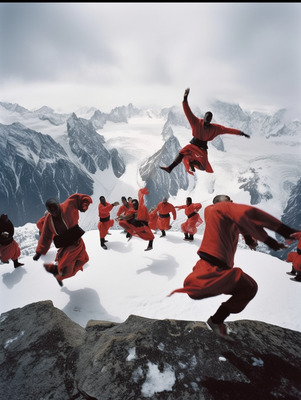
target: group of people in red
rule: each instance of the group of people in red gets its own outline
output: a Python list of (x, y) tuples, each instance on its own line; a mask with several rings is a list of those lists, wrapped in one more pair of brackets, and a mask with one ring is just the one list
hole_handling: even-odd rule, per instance
[[(224, 339), (232, 340), (224, 322), (229, 315), (241, 312), (257, 293), (257, 283), (240, 268), (234, 266), (234, 259), (240, 234), (251, 250), (256, 250), (259, 240), (275, 251), (286, 248), (292, 241), (298, 240), (297, 251), (289, 253), (286, 261), (292, 263), (292, 271), (288, 273), (294, 275), (294, 280), (301, 282), (301, 232), (284, 224), (273, 216), (253, 206), (234, 203), (228, 195), (216, 195), (213, 200), (213, 204), (206, 207), (204, 211), (205, 228), (201, 244), (197, 252), (199, 259), (194, 266), (192, 271), (183, 282), (183, 287), (174, 290), (169, 296), (175, 293), (186, 293), (191, 299), (198, 300), (222, 294), (230, 296), (207, 321), (207, 326)], [(82, 236), (85, 232), (78, 226), (79, 212), (86, 212), (93, 199), (88, 195), (75, 193), (62, 203), (52, 198), (46, 201), (47, 212), (37, 223), (40, 235), (33, 259), (36, 261), (48, 252), (52, 242), (58, 248), (54, 263), (43, 264), (47, 272), (52, 273), (61, 287), (63, 280), (75, 275), (87, 263), (89, 259)], [(133, 235), (149, 242), (145, 251), (153, 249), (154, 231), (161, 230), (161, 237), (166, 237), (166, 231), (171, 228), (171, 215), (175, 221), (177, 214), (176, 210), (185, 210), (186, 220), (181, 226), (185, 240), (192, 241), (199, 225), (203, 222), (198, 212), (202, 207), (201, 203), (193, 203), (191, 198), (187, 197), (185, 205), (174, 206), (164, 197), (156, 207), (148, 211), (144, 202), (144, 196), (149, 194), (147, 187), (138, 190), (138, 199), (134, 199), (122, 197), (122, 203), (116, 214), (116, 219), (130, 241)], [(207, 155), (208, 143), (221, 134), (233, 134), (250, 138), (250, 136), (239, 130), (212, 123), (213, 114), (208, 110), (203, 119), (195, 116), (190, 109), (188, 102), (189, 89), (185, 89), (183, 103), (184, 112), (191, 126), (193, 138), (188, 145), (181, 149), (175, 160), (168, 167), (159, 167), (169, 174), (178, 164), (183, 163), (188, 173), (193, 174), (196, 169), (210, 173), (214, 173)], [(17, 242), (13, 239), (14, 229), (6, 214), (0, 216), (0, 258), (3, 263), (13, 260), (15, 268), (23, 265), (18, 260), (20, 249)], [(100, 196), (98, 210), (99, 221), (98, 226), (101, 247), (106, 250), (107, 235), (114, 222), (110, 215), (111, 210), (120, 202), (108, 203), (104, 196)], [(267, 234), (265, 228), (285, 238), (285, 243), (278, 241)]]
[[(161, 237), (165, 237), (167, 230), (171, 229), (171, 217), (173, 217), (173, 222), (177, 217), (177, 213), (176, 209), (180, 210), (184, 209), (187, 219), (181, 226), (184, 236), (184, 240), (194, 240), (194, 235), (197, 231), (198, 226), (203, 222), (198, 212), (202, 207), (201, 203), (193, 203), (191, 198), (187, 197), (185, 205), (175, 206), (168, 202), (166, 196), (154, 207), (148, 210), (144, 201), (144, 196), (149, 194), (148, 188), (143, 188), (138, 191), (138, 199), (131, 198), (127, 200), (125, 196), (121, 196), (122, 203), (117, 211), (115, 219), (122, 228), (129, 240), (134, 236), (142, 239), (148, 241), (148, 245), (145, 251), (153, 250), (153, 241), (155, 237), (153, 231), (161, 230)], [(101, 195), (98, 209), (99, 217), (98, 228), (100, 235), (101, 248), (107, 249), (106, 238), (110, 228), (114, 225), (114, 219), (111, 218), (110, 213), (114, 206), (119, 205), (119, 202), (110, 203)]]
[[(75, 193), (62, 203), (54, 198), (48, 199), (45, 204), (47, 210), (44, 216), (39, 219), (37, 223), (40, 235), (33, 260), (37, 261), (42, 255), (46, 255), (52, 243), (58, 248), (54, 262), (44, 264), (44, 268), (55, 277), (60, 286), (63, 286), (63, 280), (75, 275), (89, 260), (82, 236), (85, 232), (78, 226), (79, 212), (86, 212), (93, 199), (89, 195)], [(181, 225), (184, 235), (184, 239), (191, 240), (202, 220), (197, 211), (203, 206), (199, 203), (192, 203), (191, 198), (187, 198), (187, 204), (175, 207), (164, 198), (153, 211), (157, 216), (155, 225), (149, 226), (150, 214), (145, 205), (144, 196), (149, 194), (147, 187), (138, 190), (138, 199), (122, 197), (122, 203), (116, 214), (116, 220), (126, 233), (128, 240), (135, 236), (149, 242), (145, 252), (153, 249), (154, 234), (152, 230), (161, 229), (161, 237), (166, 236), (166, 230), (171, 229), (170, 220), (172, 214), (174, 221), (176, 217), (176, 208), (185, 210), (187, 221)], [(107, 235), (114, 222), (110, 214), (113, 208), (120, 204), (116, 201), (112, 203), (107, 202), (104, 196), (100, 196), (98, 210), (99, 221), (98, 226), (101, 247), (106, 250)]]

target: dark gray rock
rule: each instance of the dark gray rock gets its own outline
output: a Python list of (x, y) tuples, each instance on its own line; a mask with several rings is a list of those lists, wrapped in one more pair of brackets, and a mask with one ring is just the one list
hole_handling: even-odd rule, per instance
[(261, 400), (277, 399), (296, 400), (301, 398), (301, 333), (262, 322), (243, 320), (228, 323), (229, 327), (237, 332), (234, 344), (220, 339), (211, 331), (207, 329), (204, 322), (172, 320), (155, 320), (132, 315), (123, 323), (90, 320), (85, 329), (70, 320), (63, 312), (55, 308), (50, 300), (27, 305), (21, 309), (15, 309), (1, 315), (0, 320), (1, 337), (0, 364), (0, 400), (35, 400), (39, 399), (68, 400), (78, 399), (121, 400), (193, 400), (232, 399)]

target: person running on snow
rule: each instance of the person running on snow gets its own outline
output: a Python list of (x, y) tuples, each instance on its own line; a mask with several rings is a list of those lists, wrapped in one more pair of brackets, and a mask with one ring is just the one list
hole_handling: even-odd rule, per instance
[(133, 209), (128, 211), (124, 214), (120, 215), (119, 220), (119, 224), (128, 232), (127, 235), (128, 241), (133, 237), (131, 236), (139, 237), (144, 240), (148, 240), (148, 246), (144, 251), (148, 251), (153, 249), (153, 239), (155, 238), (153, 233), (148, 225), (149, 214), (147, 209), (144, 203), (144, 195), (148, 195), (149, 193), (147, 188), (143, 188), (138, 191), (138, 196), (139, 202), (136, 198), (132, 200)]
[(157, 226), (161, 231), (161, 236), (159, 237), (163, 237), (167, 236), (165, 231), (170, 229), (171, 228), (170, 223), (170, 213), (172, 213), (173, 219), (174, 221), (176, 218), (176, 210), (174, 206), (171, 203), (167, 202), (167, 198), (163, 197), (162, 201), (158, 203), (157, 207), (156, 207), (155, 211), (158, 212), (158, 217)]
[(301, 232), (296, 232), (291, 235), (291, 239), (298, 240), (297, 249), (296, 251), (291, 252), (287, 255), (286, 262), (288, 262), (292, 263), (292, 271), (287, 273), (290, 275), (294, 275), (295, 277), (291, 279), (298, 282), (301, 282)]
[(208, 160), (207, 151), (208, 147), (207, 142), (212, 140), (216, 137), (223, 134), (231, 134), (243, 136), (250, 139), (250, 136), (239, 130), (212, 123), (211, 122), (213, 116), (212, 112), (209, 111), (205, 113), (204, 119), (200, 119), (193, 114), (188, 103), (188, 95), (191, 89), (187, 88), (184, 93), (184, 98), (182, 103), (184, 111), (192, 129), (192, 134), (193, 138), (190, 143), (180, 150), (178, 155), (174, 161), (169, 166), (165, 167), (160, 166), (161, 169), (169, 173), (179, 164), (183, 162), (185, 168), (188, 173), (193, 175), (195, 168), (205, 171), (210, 174), (214, 172)]
[(17, 268), (25, 264), (19, 262), (18, 259), (20, 257), (21, 253), (19, 245), (13, 238), (14, 234), (14, 225), (9, 219), (7, 214), (2, 214), (0, 217), (0, 260), (4, 263), (9, 263), (9, 260), (12, 259), (15, 268)]
[(46, 201), (46, 208), (49, 213), (46, 215), (41, 235), (38, 242), (33, 260), (38, 261), (41, 255), (46, 255), (53, 241), (56, 248), (58, 248), (55, 260), (55, 263), (44, 264), (45, 271), (53, 274), (60, 286), (63, 286), (63, 280), (74, 276), (79, 270), (83, 271), (83, 266), (89, 261), (84, 242), (81, 237), (85, 232), (78, 226), (79, 212), (86, 212), (92, 201), (91, 197), (85, 194), (75, 193), (67, 198), (63, 203), (59, 203), (56, 199), (51, 198)]
[(185, 209), (185, 215), (187, 216), (187, 220), (182, 224), (181, 225), (181, 230), (183, 231), (184, 235), (184, 240), (190, 241), (194, 241), (194, 236), (197, 232), (198, 227), (203, 221), (200, 216), (198, 212), (202, 207), (202, 203), (192, 203), (192, 201), (191, 197), (187, 197), (186, 200), (186, 205), (176, 206), (174, 207), (179, 210)]
[(108, 233), (110, 226), (111, 228), (114, 224), (114, 219), (110, 219), (110, 212), (113, 208), (114, 206), (118, 206), (119, 202), (115, 201), (113, 204), (106, 202), (105, 196), (100, 196), (99, 198), (100, 202), (98, 206), (98, 213), (99, 217), (98, 228), (100, 236), (100, 239), (101, 247), (106, 250), (107, 248), (106, 244), (107, 240), (105, 238)]
[(169, 296), (175, 293), (185, 293), (194, 300), (198, 300), (223, 294), (232, 295), (227, 301), (223, 302), (214, 315), (208, 319), (207, 326), (223, 338), (231, 340), (224, 321), (230, 314), (236, 314), (241, 312), (257, 293), (257, 283), (239, 267), (234, 267), (234, 259), (240, 233), (244, 235), (246, 243), (251, 249), (255, 250), (260, 240), (274, 250), (286, 248), (285, 244), (278, 242), (267, 234), (264, 228), (276, 232), (287, 239), (296, 231), (271, 215), (252, 206), (233, 203), (229, 196), (219, 195), (213, 199), (213, 204), (205, 208), (205, 230), (200, 247), (197, 253), (200, 258), (184, 281), (183, 288), (174, 290)]

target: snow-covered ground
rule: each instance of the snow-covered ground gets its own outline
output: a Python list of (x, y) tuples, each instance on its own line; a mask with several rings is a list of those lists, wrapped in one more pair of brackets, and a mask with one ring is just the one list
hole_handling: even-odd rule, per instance
[[(88, 231), (83, 235), (90, 261), (74, 277), (64, 280), (64, 286), (60, 287), (54, 277), (43, 269), (43, 263), (53, 261), (57, 250), (52, 246), (48, 253), (35, 262), (32, 258), (37, 240), (33, 240), (31, 254), (19, 257), (24, 266), (14, 269), (12, 261), (8, 264), (0, 265), (1, 276), (0, 291), (0, 313), (35, 302), (45, 300), (52, 300), (54, 306), (65, 312), (72, 320), (85, 327), (89, 320), (101, 320), (123, 322), (132, 314), (155, 319), (172, 319), (198, 321), (206, 321), (228, 296), (224, 295), (198, 301), (191, 300), (186, 294), (177, 293), (168, 298), (171, 291), (182, 286), (184, 280), (198, 260), (197, 252), (202, 236), (197, 232), (194, 243), (183, 241), (183, 234), (172, 230), (168, 231), (166, 237), (160, 238), (160, 233), (156, 233), (153, 250), (146, 252), (147, 242), (134, 237), (128, 242), (121, 230), (111, 229), (107, 244), (108, 250), (100, 248), (99, 234), (97, 230)], [(240, 247), (236, 254), (235, 265), (240, 267), (257, 281), (259, 288), (256, 296), (240, 314), (230, 316), (227, 320), (248, 319), (261, 321), (301, 332), (301, 318), (298, 306), (300, 298), (301, 283), (293, 282), (286, 272), (291, 270), (291, 265), (272, 256)], [(27, 237), (37, 235), (37, 229), (34, 224), (26, 224)]]

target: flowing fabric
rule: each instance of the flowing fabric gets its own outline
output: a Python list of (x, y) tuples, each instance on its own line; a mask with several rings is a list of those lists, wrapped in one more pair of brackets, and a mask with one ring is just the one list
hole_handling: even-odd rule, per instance
[(158, 215), (156, 211), (157, 210), (153, 210), (153, 211), (149, 213), (149, 219), (148, 223), (149, 227), (151, 230), (155, 230), (158, 229)]
[(56, 275), (57, 280), (61, 281), (65, 279), (69, 278), (75, 275), (79, 270), (83, 271), (83, 266), (89, 261), (89, 257), (86, 251), (86, 248), (83, 240), (79, 239), (77, 243), (75, 244), (58, 250), (55, 261), (59, 262), (58, 263), (58, 275)]
[[(181, 229), (183, 233), (188, 233), (192, 235), (196, 234), (197, 233), (197, 229), (198, 227), (203, 221), (198, 213), (198, 212), (202, 207), (201, 203), (193, 203), (189, 205), (190, 206), (184, 205), (176, 207), (180, 210), (183, 209), (185, 210), (185, 214), (188, 218), (187, 219), (182, 225), (181, 223)], [(191, 217), (188, 217), (193, 214), (194, 213), (196, 214)]]
[(193, 164), (195, 168), (204, 170), (208, 173), (212, 173), (214, 172), (208, 160), (208, 158), (207, 151), (196, 146), (192, 144), (188, 144), (178, 152), (184, 156), (184, 157), (182, 161), (186, 170), (189, 174), (194, 175), (192, 171), (190, 169), (190, 163), (193, 162), (199, 162), (202, 167), (201, 169), (197, 164)]

